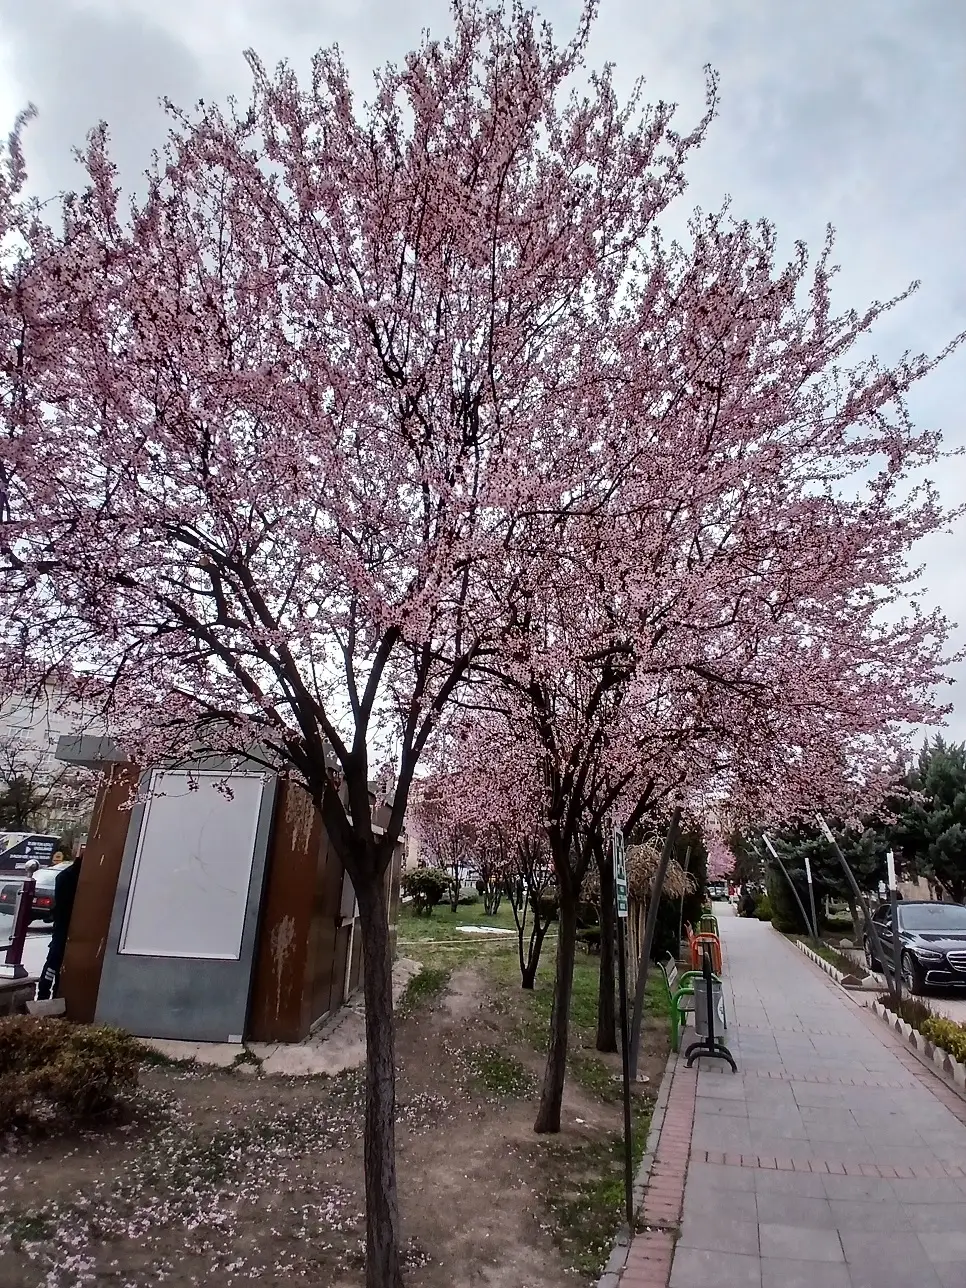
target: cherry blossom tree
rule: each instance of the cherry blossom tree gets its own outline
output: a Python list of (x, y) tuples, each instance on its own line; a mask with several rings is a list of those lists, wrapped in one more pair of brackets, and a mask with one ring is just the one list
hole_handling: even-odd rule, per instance
[(481, 876), (506, 894), (516, 925), (522, 988), (533, 990), (544, 941), (555, 913), (556, 878), (547, 846), (541, 778), (542, 768), (531, 744), (514, 742), (514, 726), (509, 708), (487, 689), (484, 706), (475, 705), (470, 698), (454, 707), (433, 748), (433, 762), (444, 763), (449, 771), (432, 780), (452, 792), (445, 809), (474, 834)]
[[(908, 550), (947, 521), (918, 468), (937, 459), (938, 438), (911, 425), (903, 398), (938, 359), (848, 363), (851, 350), (892, 302), (836, 317), (831, 311), (831, 240), (810, 272), (804, 247), (780, 267), (773, 228), (697, 213), (686, 245), (666, 244), (654, 223), (684, 185), (684, 161), (703, 138), (715, 106), (687, 136), (672, 130), (670, 105), (619, 104), (607, 69), (576, 85), (597, 3), (587, 0), (576, 38), (564, 48), (518, 4), (508, 13), (454, 0), (454, 32), (379, 73), (372, 105), (358, 106), (337, 50), (319, 52), (305, 87), (285, 65), (270, 76), (252, 54), (252, 104), (178, 113), (144, 200), (122, 210), (105, 129), (90, 136), (85, 193), (67, 200), (56, 234), (18, 203), (23, 170), (13, 146), (1, 196), (21, 244), (3, 265), (3, 509), (0, 641), (5, 683), (22, 685), (71, 658), (78, 688), (141, 765), (209, 748), (285, 766), (305, 783), (356, 889), (363, 929), (367, 1051), (365, 1151), (368, 1288), (397, 1288), (402, 1280), (394, 1151), (394, 1053), (386, 876), (416, 772), (442, 715), (470, 684), (508, 692), (521, 716), (512, 744), (543, 776), (545, 832), (562, 898), (556, 993), (539, 1130), (559, 1128), (572, 974), (573, 912), (592, 849), (623, 789), (651, 759), (656, 780), (749, 799), (802, 792), (850, 754), (868, 768), (898, 739), (902, 721), (932, 722), (947, 625), (912, 602)], [(387, 764), (392, 781), (385, 832), (375, 832), (368, 783)]]
[[(685, 137), (671, 130), (672, 107), (617, 102), (609, 70), (572, 90), (597, 4), (587, 0), (575, 40), (563, 47), (519, 5), (508, 14), (455, 0), (453, 34), (442, 43), (428, 37), (401, 65), (380, 72), (371, 105), (357, 105), (338, 50), (320, 51), (304, 87), (286, 65), (271, 76), (251, 54), (254, 88), (249, 107), (174, 109), (166, 151), (150, 168), (147, 198), (123, 209), (104, 127), (90, 135), (86, 191), (66, 200), (57, 233), (25, 219), (9, 280), (37, 282), (4, 294), (3, 657), (6, 683), (22, 685), (70, 656), (78, 689), (140, 765), (209, 749), (289, 767), (306, 785), (356, 889), (363, 931), (367, 1050), (365, 1141), (368, 1285), (395, 1288), (401, 1281), (394, 1147), (394, 1062), (386, 874), (404, 819), (410, 784), (437, 721), (477, 658), (500, 651), (516, 599), (553, 573), (558, 522), (591, 523), (607, 465), (598, 450), (610, 379), (629, 320), (622, 293), (661, 210), (684, 188), (683, 165), (711, 117)], [(368, 781), (392, 755), (393, 788), (385, 831), (374, 832)], [(23, 174), (15, 147), (8, 168), (15, 196)]]
[(477, 863), (477, 839), (475, 833), (462, 816), (459, 799), (464, 786), (455, 775), (421, 781), (418, 802), (414, 800), (408, 826), (413, 828), (419, 837), (421, 845), (433, 858), (438, 869), (447, 874), (450, 884), (450, 902), (452, 910), (456, 911), (464, 878), (470, 866)]

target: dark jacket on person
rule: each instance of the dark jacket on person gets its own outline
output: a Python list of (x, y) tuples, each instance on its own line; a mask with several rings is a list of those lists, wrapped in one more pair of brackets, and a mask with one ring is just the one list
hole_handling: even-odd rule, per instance
[(54, 911), (48, 959), (58, 970), (62, 963), (67, 940), (71, 916), (80, 874), (81, 860), (79, 858), (65, 866), (55, 879), (54, 888)]

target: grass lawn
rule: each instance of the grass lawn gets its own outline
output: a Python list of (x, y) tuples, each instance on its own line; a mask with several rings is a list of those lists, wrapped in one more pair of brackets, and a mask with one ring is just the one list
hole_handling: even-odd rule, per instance
[[(510, 904), (505, 899), (495, 915), (485, 915), (482, 900), (476, 903), (459, 905), (455, 914), (448, 905), (437, 906), (430, 916), (414, 916), (409, 905), (401, 904), (397, 929), (397, 955), (442, 967), (454, 968), (468, 961), (507, 957), (517, 960), (517, 933)], [(550, 927), (544, 945), (544, 962), (552, 960), (556, 939), (555, 926)], [(463, 931), (461, 927), (484, 927), (505, 932), (501, 936)]]

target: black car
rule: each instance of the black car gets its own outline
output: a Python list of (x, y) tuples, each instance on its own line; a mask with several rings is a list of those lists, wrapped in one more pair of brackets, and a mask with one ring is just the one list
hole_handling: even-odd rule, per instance
[[(41, 920), (48, 923), (53, 921), (55, 892), (54, 886), (57, 876), (63, 869), (63, 864), (56, 867), (39, 869), (35, 874), (35, 892), (31, 915), (31, 921)], [(22, 881), (4, 883), (0, 888), (0, 913), (14, 914)]]
[[(902, 977), (908, 992), (921, 995), (928, 987), (966, 987), (966, 908), (960, 904), (902, 900), (897, 905)], [(894, 952), (890, 906), (886, 904), (876, 910), (873, 919), (887, 961), (891, 968)], [(870, 935), (866, 933), (864, 940), (865, 957), (870, 969), (880, 969)]]

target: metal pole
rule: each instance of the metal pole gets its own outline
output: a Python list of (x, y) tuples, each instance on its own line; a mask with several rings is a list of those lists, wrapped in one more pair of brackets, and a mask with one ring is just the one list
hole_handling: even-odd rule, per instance
[(686, 879), (688, 874), (691, 851), (690, 844), (687, 848), (683, 869), (685, 880), (680, 901), (678, 945), (678, 951), (680, 951), (680, 945), (683, 938), (683, 908), (686, 895)]
[(893, 851), (889, 850), (887, 854), (887, 875), (889, 888), (890, 902), (891, 925), (893, 940), (893, 961), (895, 977), (897, 1003), (901, 1002), (902, 995), (901, 952), (901, 944), (899, 936), (897, 900), (897, 886), (895, 864)]
[(623, 1082), (624, 1138), (624, 1170), (626, 1217), (629, 1231), (633, 1232), (634, 1222), (633, 1197), (633, 1147), (631, 1105), (631, 1086), (628, 1014), (625, 917), (618, 915), (617, 921), (618, 979)]
[(630, 1043), (630, 1077), (636, 1081), (643, 1019), (645, 992), (650, 955), (655, 933), (661, 893), (678, 833), (682, 810), (681, 806), (675, 806), (656, 875), (654, 880), (638, 967)]
[(34, 874), (40, 865), (34, 860), (29, 860), (26, 864), (27, 877), (22, 883), (14, 910), (12, 935), (0, 973), (8, 978), (20, 979), (26, 977), (28, 973), (22, 964), (22, 957), (30, 921), (36, 886)]
[(894, 995), (896, 991), (878, 933), (874, 923), (868, 902), (861, 890), (844, 855), (822, 815), (816, 814), (816, 820), (821, 830), (834, 849), (852, 890), (862, 909), (868, 931), (871, 935), (878, 960), (882, 967), (889, 992)]
[(813, 882), (810, 861), (807, 854), (804, 859), (809, 895), (812, 919), (813, 937), (816, 943), (819, 939), (817, 918)]
[(762, 838), (764, 843), (786, 879), (791, 889), (801, 914), (803, 923), (807, 930), (809, 926), (809, 919), (795, 884), (767, 834), (762, 833)]

